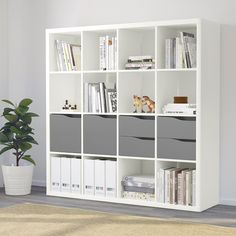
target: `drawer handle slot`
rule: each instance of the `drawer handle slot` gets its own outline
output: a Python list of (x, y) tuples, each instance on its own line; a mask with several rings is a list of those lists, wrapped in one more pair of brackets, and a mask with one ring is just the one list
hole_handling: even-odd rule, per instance
[(182, 142), (196, 142), (196, 140), (192, 139), (184, 139), (172, 138), (175, 140)]
[(144, 137), (130, 136), (120, 136), (123, 137), (129, 137), (138, 139), (143, 140), (153, 140), (154, 142), (155, 138), (151, 137)]

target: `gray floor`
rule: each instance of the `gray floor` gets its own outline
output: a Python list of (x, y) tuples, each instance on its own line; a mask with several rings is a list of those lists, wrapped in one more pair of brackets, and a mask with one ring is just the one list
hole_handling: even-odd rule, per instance
[(230, 206), (219, 205), (201, 213), (197, 213), (181, 211), (174, 210), (145, 207), (126, 205), (92, 201), (72, 199), (53, 197), (46, 196), (45, 192), (45, 188), (39, 187), (32, 187), (32, 195), (12, 197), (14, 196), (6, 196), (2, 187), (0, 190), (0, 207), (5, 207), (10, 206), (15, 204), (24, 203), (47, 204), (68, 207), (93, 210), (105, 212), (109, 212), (119, 214), (125, 214), (134, 215), (172, 219), (183, 221), (187, 221), (204, 223), (230, 227), (236, 227), (236, 207)]

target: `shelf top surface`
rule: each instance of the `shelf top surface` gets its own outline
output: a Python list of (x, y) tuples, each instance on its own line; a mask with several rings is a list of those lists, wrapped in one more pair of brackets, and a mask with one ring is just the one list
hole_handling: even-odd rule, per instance
[(86, 26), (75, 27), (59, 28), (50, 29), (46, 29), (46, 32), (50, 34), (64, 33), (67, 34), (86, 31), (99, 31), (117, 29), (125, 29), (140, 28), (147, 29), (145, 28), (150, 28), (150, 30), (153, 26), (153, 29), (158, 26), (180, 27), (182, 26), (185, 27), (195, 27), (199, 24), (200, 24), (202, 20), (198, 18), (193, 19), (174, 20), (162, 21), (147, 22), (135, 23), (122, 24), (106, 25)]

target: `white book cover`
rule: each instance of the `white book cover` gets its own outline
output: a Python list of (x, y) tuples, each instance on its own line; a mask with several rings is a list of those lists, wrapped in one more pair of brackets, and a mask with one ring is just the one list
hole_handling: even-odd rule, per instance
[(99, 67), (100, 65), (100, 70), (103, 70), (104, 68), (104, 37), (100, 37), (99, 40), (99, 56), (100, 62)]
[(171, 182), (170, 177), (171, 171), (175, 169), (176, 168), (167, 168), (169, 169), (165, 169), (165, 175), (164, 173), (165, 177), (165, 203), (169, 203), (170, 205), (171, 200), (170, 202), (171, 190)]
[(100, 196), (105, 196), (105, 161), (103, 160), (96, 160), (94, 161), (95, 165), (95, 195)]
[(70, 189), (71, 185), (71, 175), (70, 177), (71, 173), (71, 168), (70, 164), (71, 164), (70, 158), (68, 158), (62, 157), (61, 160), (61, 191), (64, 192), (70, 192), (71, 188)]
[(56, 57), (57, 67), (58, 71), (63, 71), (62, 58), (62, 56), (60, 50), (59, 40), (55, 40), (55, 51)]
[(61, 165), (60, 158), (56, 157), (51, 157), (51, 177), (50, 175), (51, 179), (51, 189), (55, 191), (60, 191), (61, 189)]
[(106, 41), (105, 48), (105, 54), (106, 52), (105, 56), (106, 66), (105, 65), (106, 70), (109, 70), (109, 35), (106, 35), (106, 39), (105, 43)]
[(115, 57), (114, 62), (114, 69), (117, 69), (118, 68), (117, 63), (117, 37), (115, 37), (115, 48), (114, 52), (115, 50), (114, 55), (114, 59)]
[(95, 181), (94, 176), (95, 173), (93, 172), (95, 171), (94, 166), (94, 160), (86, 159), (84, 161), (84, 194), (87, 195), (93, 195), (95, 194), (94, 181)]
[(81, 190), (81, 159), (77, 158), (71, 158), (71, 191), (74, 192), (79, 192), (80, 194)]
[(66, 42), (62, 41), (62, 46), (63, 50), (64, 60), (66, 68), (66, 71), (70, 71), (69, 63), (69, 59), (68, 55)]
[(116, 197), (117, 181), (117, 162), (115, 161), (106, 160), (105, 165), (105, 179), (106, 193), (106, 197)]
[(183, 197), (182, 199), (183, 195), (183, 190), (182, 177), (182, 173), (180, 173), (177, 175), (178, 181), (178, 191), (177, 195), (178, 193), (177, 204), (182, 205), (183, 205)]
[(186, 205), (190, 205), (192, 204), (191, 197), (192, 199), (191, 192), (192, 192), (191, 183), (192, 179), (191, 181), (191, 171), (187, 171), (189, 172), (186, 172)]
[(104, 89), (105, 86), (103, 82), (100, 82), (99, 84), (100, 92), (101, 106), (101, 112), (104, 113), (106, 112), (106, 107), (105, 94), (105, 90), (104, 92), (105, 87)]
[(164, 195), (165, 191), (164, 192), (165, 184), (165, 170), (163, 169), (159, 169), (157, 174), (158, 176), (157, 191), (158, 196), (157, 199), (158, 202), (163, 203), (165, 202), (165, 193)]
[(84, 110), (85, 112), (89, 112), (89, 84), (88, 83), (84, 83)]

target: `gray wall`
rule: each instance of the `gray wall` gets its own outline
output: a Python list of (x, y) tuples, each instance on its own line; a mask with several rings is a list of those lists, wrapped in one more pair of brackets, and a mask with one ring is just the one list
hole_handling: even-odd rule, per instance
[(33, 109), (42, 116), (34, 123), (40, 145), (33, 150), (33, 155), (37, 161), (37, 165), (34, 177), (34, 184), (45, 184), (45, 63), (45, 52), (44, 29), (48, 28), (87, 25), (123, 23), (172, 19), (197, 18), (203, 18), (218, 22), (222, 24), (221, 40), (221, 105), (221, 148), (220, 181), (221, 185), (220, 196), (221, 202), (236, 205), (236, 190), (235, 186), (236, 176), (235, 140), (234, 135), (236, 128), (235, 117), (236, 111), (233, 107), (233, 103), (236, 99), (234, 72), (236, 65), (235, 55), (236, 47), (235, 38), (236, 40), (236, 13), (235, 15), (236, 3), (234, 0), (198, 0), (180, 0), (176, 1), (164, 0), (149, 0), (145, 1), (131, 0), (127, 1), (123, 0), (116, 1), (106, 0), (93, 1), (89, 0), (43, 0), (39, 1), (25, 0), (9, 0), (8, 20), (9, 28), (9, 71), (10, 97), (17, 98), (28, 96), (32, 97), (35, 101)]
[[(0, 100), (1, 100), (8, 97), (8, 78), (7, 80), (8, 72), (8, 56), (7, 51), (8, 47), (7, 42), (7, 0), (1, 0), (0, 3)], [(6, 153), (5, 155), (1, 156), (0, 163), (1, 164), (5, 163), (5, 159), (7, 155)], [(0, 186), (2, 186), (2, 178), (1, 169), (0, 172)], [(0, 105), (0, 110), (2, 110), (2, 102)], [(0, 125), (2, 125), (2, 118), (0, 121)]]

